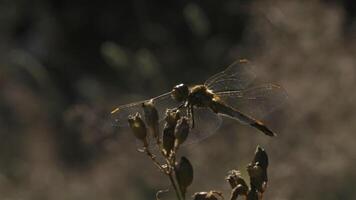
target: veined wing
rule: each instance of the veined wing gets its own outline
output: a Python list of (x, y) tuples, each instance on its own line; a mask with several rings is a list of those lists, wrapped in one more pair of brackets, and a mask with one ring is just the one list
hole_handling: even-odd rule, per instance
[(214, 113), (211, 109), (207, 108), (194, 108), (194, 114), (195, 126), (189, 133), (189, 135), (185, 144), (190, 144), (199, 142), (207, 138), (213, 134), (216, 133), (222, 122), (221, 116)]
[(263, 119), (270, 113), (285, 103), (288, 96), (284, 88), (280, 86), (275, 84), (269, 83), (270, 84), (265, 84), (238, 91), (231, 91), (217, 92), (216, 95), (218, 95), (223, 102), (232, 107), (238, 110), (259, 120)]
[(155, 106), (158, 111), (159, 116), (162, 120), (165, 116), (166, 109), (178, 107), (179, 103), (175, 101), (171, 98), (171, 92), (169, 92), (158, 96), (151, 99), (146, 100), (128, 104), (120, 106), (114, 109), (111, 113), (111, 117), (114, 122), (115, 127), (116, 126), (123, 127), (127, 127), (128, 125), (128, 116), (136, 113), (140, 113), (142, 117), (144, 116), (143, 111), (142, 104), (145, 102), (152, 100)]
[(207, 80), (204, 84), (206, 86), (211, 90), (214, 92), (228, 91), (237, 90), (241, 90), (247, 88), (253, 81), (256, 77), (255, 73), (252, 71), (252, 67), (250, 62), (246, 60), (239, 60), (237, 61), (236, 61), (228, 67), (223, 71), (214, 75)]

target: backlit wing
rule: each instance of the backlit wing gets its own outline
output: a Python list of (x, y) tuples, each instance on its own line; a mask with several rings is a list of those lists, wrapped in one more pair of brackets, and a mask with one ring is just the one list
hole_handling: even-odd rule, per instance
[(120, 106), (114, 109), (111, 113), (111, 117), (113, 121), (115, 126), (122, 127), (127, 127), (128, 125), (128, 116), (136, 113), (140, 113), (143, 118), (143, 111), (142, 104), (145, 102), (152, 100), (155, 106), (158, 111), (159, 117), (162, 119), (165, 115), (166, 109), (178, 107), (179, 103), (173, 100), (170, 95), (171, 93), (172, 92), (168, 92), (159, 96), (146, 100), (128, 104)]
[(221, 126), (222, 120), (221, 116), (214, 113), (211, 109), (207, 108), (194, 108), (194, 114), (195, 126), (190, 132), (186, 143), (184, 144), (190, 144), (199, 142), (207, 138), (218, 131), (216, 130)]
[(237, 91), (233, 91), (217, 92), (216, 95), (218, 95), (223, 102), (232, 107), (242, 112), (255, 118), (260, 120), (267, 116), (270, 113), (285, 103), (288, 96), (284, 88), (278, 85), (269, 83), (267, 84), (256, 86), (243, 90)]
[(253, 82), (256, 77), (255, 73), (252, 71), (252, 67), (250, 62), (246, 60), (240, 60), (236, 61), (228, 67), (223, 71), (219, 73), (216, 74), (208, 79), (204, 84), (206, 86), (211, 90), (214, 92), (229, 91), (237, 90), (241, 90), (246, 88)]

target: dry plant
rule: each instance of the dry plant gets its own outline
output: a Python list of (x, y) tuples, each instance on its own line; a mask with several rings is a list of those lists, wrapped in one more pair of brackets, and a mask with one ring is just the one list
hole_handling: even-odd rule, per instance
[[(138, 148), (139, 152), (145, 153), (159, 170), (161, 172), (168, 177), (178, 200), (185, 200), (188, 187), (192, 184), (194, 175), (193, 171), (193, 167), (189, 159), (183, 156), (177, 162), (177, 154), (180, 147), (187, 139), (191, 128), (189, 118), (183, 115), (178, 108), (166, 110), (165, 123), (162, 133), (160, 132), (159, 119), (158, 113), (153, 103), (150, 101), (142, 104), (144, 115), (144, 120), (139, 113), (129, 116), (128, 121), (131, 129), (135, 137), (142, 143), (142, 148)], [(247, 200), (261, 200), (266, 189), (267, 183), (267, 177), (268, 157), (266, 152), (262, 148), (258, 146), (253, 159), (251, 163), (247, 166), (247, 170), (249, 177), (250, 187), (241, 176), (241, 173), (237, 170), (231, 170), (226, 178), (231, 187), (230, 200), (235, 200), (242, 196)], [(223, 193), (216, 190), (206, 192), (197, 192), (191, 197), (195, 200), (213, 200), (224, 199)], [(156, 199), (159, 199), (159, 194), (166, 191), (162, 190), (157, 192)], [(156, 151), (160, 156), (156, 155)]]

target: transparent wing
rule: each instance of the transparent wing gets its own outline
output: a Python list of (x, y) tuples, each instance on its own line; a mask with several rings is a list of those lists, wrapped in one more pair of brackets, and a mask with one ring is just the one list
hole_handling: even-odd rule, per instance
[(207, 80), (204, 84), (206, 86), (211, 90), (214, 92), (217, 92), (231, 90), (229, 91), (236, 90), (241, 90), (247, 88), (253, 81), (256, 77), (255, 73), (252, 71), (252, 67), (250, 62), (246, 60), (239, 60), (237, 61), (236, 61), (228, 67), (223, 71), (214, 75)]
[(284, 88), (280, 86), (275, 84), (269, 83), (270, 84), (265, 84), (238, 91), (233, 91), (217, 92), (216, 95), (218, 95), (223, 102), (232, 107), (242, 112), (255, 118), (260, 120), (266, 117), (270, 113), (285, 103), (288, 96)]
[(190, 132), (186, 142), (184, 143), (187, 145), (193, 144), (201, 141), (207, 138), (213, 134), (216, 133), (222, 122), (222, 119), (220, 115), (218, 115), (212, 111), (208, 108), (194, 108), (194, 115), (195, 125), (193, 129), (192, 128)]
[(145, 102), (152, 100), (155, 106), (158, 111), (159, 116), (161, 120), (164, 118), (166, 109), (178, 107), (179, 103), (173, 100), (170, 95), (172, 93), (168, 92), (159, 96), (146, 100), (128, 104), (120, 106), (114, 109), (111, 113), (111, 117), (113, 121), (113, 125), (115, 126), (122, 127), (128, 127), (128, 116), (136, 113), (140, 113), (143, 118), (143, 111), (142, 104)]

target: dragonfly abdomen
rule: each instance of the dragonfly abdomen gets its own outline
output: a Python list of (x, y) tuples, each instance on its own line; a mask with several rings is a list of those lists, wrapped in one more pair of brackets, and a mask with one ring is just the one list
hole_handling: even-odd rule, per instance
[(276, 134), (260, 121), (253, 118), (227, 105), (218, 99), (213, 99), (211, 102), (209, 107), (216, 113), (222, 114), (227, 116), (258, 129), (259, 130), (265, 134), (269, 136), (275, 136)]

